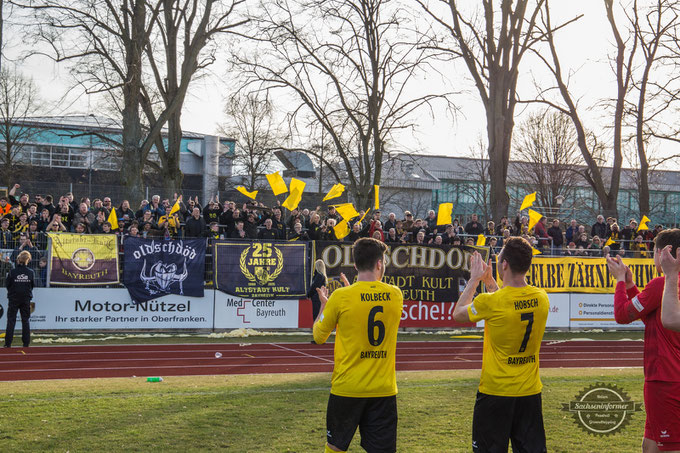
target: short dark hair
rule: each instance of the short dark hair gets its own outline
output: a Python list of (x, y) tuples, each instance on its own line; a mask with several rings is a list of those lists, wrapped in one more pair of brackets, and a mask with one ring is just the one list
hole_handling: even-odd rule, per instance
[(654, 241), (656, 249), (662, 249), (669, 245), (672, 245), (671, 252), (672, 256), (676, 258), (676, 251), (679, 246), (680, 248), (680, 229), (674, 228), (676, 229), (669, 229), (661, 231), (656, 237)]
[(533, 248), (528, 241), (521, 237), (511, 237), (506, 240), (501, 255), (501, 261), (507, 261), (511, 271), (517, 274), (525, 274), (530, 268), (533, 255)]
[(387, 246), (381, 241), (371, 238), (360, 238), (353, 244), (353, 256), (355, 265), (358, 271), (372, 271), (377, 261), (382, 260), (384, 255), (387, 251)]

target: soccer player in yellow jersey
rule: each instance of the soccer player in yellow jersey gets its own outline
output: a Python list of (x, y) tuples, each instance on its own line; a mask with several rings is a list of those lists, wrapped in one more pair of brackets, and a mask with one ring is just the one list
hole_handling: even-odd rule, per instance
[(381, 282), (384, 275), (386, 244), (373, 238), (361, 238), (353, 244), (353, 259), (358, 272), (357, 281), (352, 285), (336, 289), (328, 300), (325, 287), (319, 290), (322, 307), (313, 328), (314, 341), (320, 345), (327, 340), (332, 331), (336, 330), (334, 353), (335, 360), (327, 411), (327, 437), (326, 452), (347, 451), (358, 425), (361, 435), (361, 445), (367, 452), (396, 452), (397, 419), (395, 358), (397, 334), (403, 307), (403, 295), (398, 287)]
[[(482, 370), (473, 416), (472, 448), (474, 452), (507, 452), (509, 440), (514, 452), (538, 453), (547, 451), (542, 413), (541, 391), (542, 387), (539, 375), (539, 352), (545, 329), (549, 308), (549, 301), (545, 291), (527, 284), (525, 278), (532, 261), (532, 247), (524, 238), (514, 237), (507, 240), (497, 260), (498, 273), (504, 285), (499, 290), (491, 272), (491, 266), (486, 264), (476, 251), (471, 258), (470, 272), (471, 276), (454, 309), (454, 319), (459, 322), (470, 322), (485, 321)], [(473, 299), (477, 287), (482, 280), (491, 292), (482, 294)]]

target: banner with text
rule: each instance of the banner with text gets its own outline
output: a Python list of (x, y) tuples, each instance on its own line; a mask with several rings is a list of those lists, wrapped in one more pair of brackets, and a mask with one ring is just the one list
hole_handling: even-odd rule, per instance
[[(32, 310), (30, 321), (32, 330), (119, 330), (142, 329), (211, 329), (213, 325), (213, 291), (209, 292), (209, 297), (186, 297), (170, 295), (140, 303), (130, 302), (127, 289), (120, 288), (35, 288), (33, 294)], [(0, 310), (6, 313), (7, 305), (6, 292), (0, 292)]]
[[(389, 247), (384, 282), (402, 288), (404, 300), (430, 302), (455, 302), (464, 288), (469, 277), (469, 263), (471, 254), (477, 250), (486, 261), (490, 249), (484, 247), (443, 245), (439, 246), (427, 246), (408, 244), (396, 244)], [(351, 282), (357, 276), (352, 257), (352, 242), (337, 242), (315, 241), (315, 259), (321, 259), (325, 262), (328, 278), (337, 277), (343, 272)], [(340, 285), (336, 278), (328, 285), (331, 292)]]
[(128, 290), (133, 301), (142, 302), (170, 294), (197, 297), (204, 297), (204, 287), (206, 239), (170, 240), (159, 240), (131, 237), (125, 239), (125, 251), (123, 283)]
[[(614, 293), (616, 282), (615, 278), (609, 274), (605, 258), (582, 258), (576, 257), (550, 258), (534, 257), (531, 268), (527, 276), (528, 282), (549, 292), (582, 293)], [(624, 263), (630, 267), (633, 275), (633, 279), (641, 290), (651, 280), (659, 275), (652, 259), (623, 259)]]
[(264, 299), (252, 299), (235, 297), (218, 291), (215, 298), (215, 329), (232, 328), (299, 328), (299, 309), (300, 303), (299, 299), (282, 300)]
[(92, 234), (48, 233), (51, 245), (50, 250), (51, 258), (49, 280), (51, 285), (78, 285), (76, 286), (114, 284), (119, 282), (118, 249), (117, 236), (112, 234), (96, 235)]
[(307, 290), (309, 275), (307, 249), (308, 245), (304, 242), (242, 242), (216, 241), (213, 248), (215, 277), (215, 285), (216, 289), (237, 297), (260, 299), (294, 299), (305, 296)]

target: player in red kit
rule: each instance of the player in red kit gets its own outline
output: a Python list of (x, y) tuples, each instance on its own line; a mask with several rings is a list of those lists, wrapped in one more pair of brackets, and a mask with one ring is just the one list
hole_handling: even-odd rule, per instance
[[(646, 412), (646, 422), (642, 449), (643, 453), (668, 452), (680, 452), (680, 333), (669, 330), (662, 325), (661, 317), (665, 278), (661, 276), (650, 281), (640, 293), (634, 282), (630, 269), (617, 257), (608, 257), (607, 262), (610, 272), (617, 280), (614, 303), (616, 323), (627, 324), (639, 319), (645, 324), (644, 343), (644, 400)], [(662, 271), (660, 263), (661, 251), (667, 246), (671, 246), (673, 255), (680, 244), (680, 229), (664, 230), (656, 237), (654, 259), (658, 272)], [(678, 282), (677, 277), (668, 280)]]

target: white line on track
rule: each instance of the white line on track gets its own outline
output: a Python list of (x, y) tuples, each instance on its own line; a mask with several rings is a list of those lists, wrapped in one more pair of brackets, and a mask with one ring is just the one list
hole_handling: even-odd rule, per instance
[(332, 363), (334, 363), (334, 361), (321, 357), (310, 354), (297, 350), (289, 348), (286, 347), (278, 344), (270, 344), (273, 346), (292, 352), (301, 354), (305, 356), (310, 357), (327, 362)]

